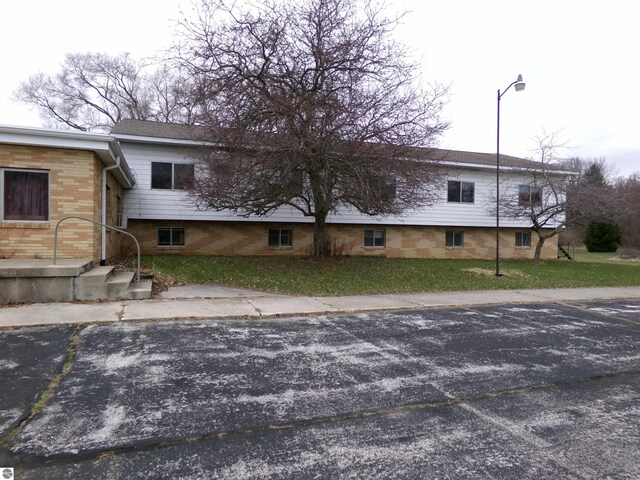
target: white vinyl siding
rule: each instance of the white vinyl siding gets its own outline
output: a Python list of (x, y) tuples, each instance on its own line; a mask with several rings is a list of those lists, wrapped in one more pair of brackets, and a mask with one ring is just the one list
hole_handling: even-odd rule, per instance
[[(190, 202), (187, 192), (179, 190), (151, 190), (151, 162), (191, 163), (186, 157), (186, 152), (182, 147), (136, 143), (122, 141), (121, 147), (127, 162), (134, 173), (137, 181), (136, 187), (125, 195), (125, 213), (130, 220), (140, 219), (159, 220), (200, 220), (245, 222), (302, 223), (313, 223), (313, 218), (302, 216), (294, 207), (281, 207), (267, 217), (242, 217), (231, 212), (199, 211)], [(452, 179), (474, 183), (474, 203), (448, 202), (446, 184), (444, 188), (440, 187), (441, 197), (435, 204), (418, 210), (407, 211), (401, 216), (382, 216), (372, 217), (361, 214), (354, 208), (342, 208), (328, 217), (328, 223), (369, 225), (377, 223), (387, 225), (495, 227), (495, 214), (491, 212), (491, 207), (495, 205), (495, 171), (490, 169), (476, 170), (468, 168), (451, 169)], [(505, 170), (502, 174), (504, 181), (516, 186), (508, 191), (501, 186), (501, 194), (518, 194), (518, 185), (522, 184), (525, 177), (521, 174), (515, 175)], [(515, 220), (501, 217), (501, 226), (525, 228), (531, 227), (527, 220)]]

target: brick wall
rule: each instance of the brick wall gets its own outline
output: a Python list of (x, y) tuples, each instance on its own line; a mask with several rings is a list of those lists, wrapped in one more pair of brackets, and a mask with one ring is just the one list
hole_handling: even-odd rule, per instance
[[(227, 222), (197, 222), (143, 221), (130, 219), (128, 231), (138, 239), (143, 254), (228, 255), (308, 255), (312, 252), (313, 225)], [(491, 259), (495, 257), (495, 230), (488, 228), (452, 228), (438, 227), (334, 225), (329, 229), (333, 244), (342, 254), (414, 258), (457, 258), (461, 259), (480, 258)], [(532, 233), (532, 248), (515, 248), (515, 232), (521, 230), (501, 228), (501, 258), (533, 258), (536, 236)], [(185, 247), (158, 247), (156, 228), (160, 227), (185, 227)], [(293, 246), (289, 248), (270, 248), (267, 243), (268, 228), (293, 228)], [(386, 234), (386, 248), (364, 247), (364, 229), (384, 229)], [(464, 230), (464, 248), (446, 248), (445, 243), (446, 230)], [(557, 242), (555, 237), (545, 243), (542, 256), (547, 259), (556, 258)], [(131, 241), (125, 238), (123, 245), (124, 251), (131, 252), (135, 250)]]
[[(50, 189), (50, 197), (49, 222), (29, 223), (0, 222), (0, 256), (15, 258), (53, 258), (54, 227), (60, 219), (67, 216), (77, 216), (100, 221), (101, 175), (102, 163), (92, 152), (75, 150), (7, 145), (0, 145), (0, 167), (19, 168), (49, 171)], [(59, 228), (58, 245), (59, 258), (89, 258), (100, 259), (100, 227), (88, 223), (71, 219), (64, 222)]]
[[(123, 197), (124, 196), (123, 189), (110, 172), (107, 173), (107, 225), (116, 226), (116, 213), (122, 213)], [(107, 247), (107, 261), (121, 255), (121, 246), (123, 234), (114, 230), (106, 229)]]

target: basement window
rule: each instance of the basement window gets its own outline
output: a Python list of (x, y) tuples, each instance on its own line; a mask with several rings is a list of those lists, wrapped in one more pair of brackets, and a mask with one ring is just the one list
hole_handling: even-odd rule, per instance
[(464, 232), (460, 231), (446, 231), (445, 246), (447, 247), (458, 248), (462, 248), (464, 244)]
[(292, 229), (288, 228), (269, 228), (268, 231), (268, 246), (271, 248), (285, 248), (292, 247)]
[(531, 246), (531, 232), (516, 232), (515, 235), (515, 246), (518, 247), (526, 248), (526, 247), (530, 248)]
[(181, 247), (185, 246), (185, 228), (181, 227), (157, 227), (157, 246), (162, 247)]
[(364, 230), (364, 247), (386, 247), (386, 234), (385, 230)]

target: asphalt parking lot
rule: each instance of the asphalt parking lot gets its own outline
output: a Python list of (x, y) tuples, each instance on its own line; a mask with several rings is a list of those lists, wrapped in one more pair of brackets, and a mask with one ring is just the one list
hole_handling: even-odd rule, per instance
[[(4, 355), (0, 365), (0, 424), (3, 436), (16, 434), (0, 452), (0, 466), (16, 466), (17, 478), (229, 478), (640, 478), (640, 300), (549, 304), (510, 305), (278, 319), (126, 323), (5, 330), (0, 336)], [(31, 409), (66, 361), (70, 367), (43, 410), (28, 419)]]

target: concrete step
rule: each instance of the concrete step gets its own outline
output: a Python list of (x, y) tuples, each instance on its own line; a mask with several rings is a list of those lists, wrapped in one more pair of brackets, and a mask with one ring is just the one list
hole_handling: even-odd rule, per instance
[(56, 266), (49, 259), (28, 259), (24, 260), (0, 259), (0, 304), (6, 304), (22, 302), (69, 302), (77, 300), (147, 299), (151, 297), (151, 281), (145, 281), (137, 285), (133, 282), (134, 272), (115, 273), (114, 266), (94, 266), (93, 259), (58, 259)]
[(75, 278), (74, 282), (75, 292), (75, 299), (80, 300), (100, 300), (109, 298), (109, 293), (107, 287), (107, 282), (113, 274), (114, 266), (97, 266)]
[(12, 280), (16, 278), (33, 278), (56, 277), (76, 277), (91, 269), (95, 263), (90, 259), (58, 259), (56, 266), (51, 259), (0, 259), (0, 278), (7, 278)]
[(106, 282), (106, 288), (107, 298), (111, 299), (120, 298), (127, 292), (130, 286), (134, 276), (134, 272), (121, 272), (112, 275)]
[(96, 267), (90, 271), (76, 278), (76, 283), (75, 300), (111, 300), (146, 299), (151, 298), (151, 290), (152, 286), (151, 281), (145, 281), (137, 285), (134, 280), (135, 276), (135, 272), (114, 272), (114, 267), (106, 266)]
[(137, 300), (150, 299), (152, 292), (152, 282), (149, 280), (145, 280), (137, 284), (134, 282), (132, 282), (128, 290), (126, 299)]

